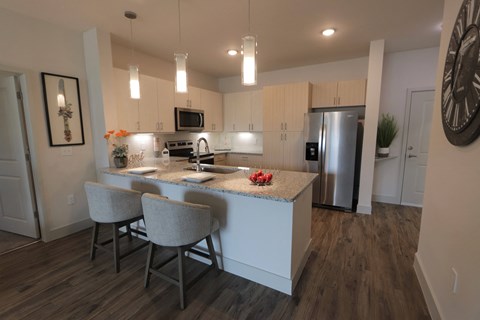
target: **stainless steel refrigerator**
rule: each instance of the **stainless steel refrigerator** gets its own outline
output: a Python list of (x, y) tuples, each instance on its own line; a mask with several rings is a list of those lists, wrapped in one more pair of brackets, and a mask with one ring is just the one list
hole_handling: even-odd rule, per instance
[(318, 112), (305, 114), (304, 140), (305, 144), (305, 151), (304, 157), (305, 161), (306, 171), (311, 172), (319, 173), (320, 177), (313, 185), (313, 205), (318, 206), (327, 206), (348, 211), (352, 211), (354, 205), (353, 201), (356, 176), (356, 159), (358, 127), (358, 113), (355, 111), (330, 111), (328, 112)]

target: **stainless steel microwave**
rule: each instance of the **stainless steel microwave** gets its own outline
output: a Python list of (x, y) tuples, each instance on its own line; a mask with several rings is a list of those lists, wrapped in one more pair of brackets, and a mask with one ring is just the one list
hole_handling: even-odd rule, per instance
[(200, 131), (204, 130), (204, 111), (196, 109), (182, 108), (175, 107), (175, 127), (176, 131)]

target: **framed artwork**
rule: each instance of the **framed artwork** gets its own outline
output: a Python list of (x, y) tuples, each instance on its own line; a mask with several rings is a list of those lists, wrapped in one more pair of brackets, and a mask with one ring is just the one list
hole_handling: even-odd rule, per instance
[(41, 74), (46, 114), (48, 129), (50, 145), (54, 147), (59, 146), (84, 145), (84, 136), (78, 78), (41, 72)]

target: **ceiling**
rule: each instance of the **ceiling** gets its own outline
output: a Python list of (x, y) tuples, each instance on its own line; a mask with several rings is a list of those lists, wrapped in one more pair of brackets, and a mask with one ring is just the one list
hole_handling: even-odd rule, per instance
[[(386, 39), (386, 52), (392, 52), (439, 46), (444, 0), (251, 0), (251, 32), (258, 36), (258, 71), (261, 72), (368, 56), (370, 40)], [(189, 67), (218, 78), (240, 75), (241, 56), (227, 57), (226, 50), (230, 48), (240, 48), (242, 36), (248, 33), (248, 0), (180, 0), (182, 24), (182, 48), (178, 44), (178, 17), (177, 0), (0, 0), (0, 7), (82, 32), (94, 27), (111, 32), (113, 41), (130, 47), (130, 25), (123, 12), (127, 10), (136, 12), (138, 17), (133, 23), (134, 44), (135, 49), (172, 62), (174, 52), (185, 51), (189, 54), (188, 62)], [(338, 31), (333, 37), (325, 38), (320, 32), (327, 27), (333, 27)]]

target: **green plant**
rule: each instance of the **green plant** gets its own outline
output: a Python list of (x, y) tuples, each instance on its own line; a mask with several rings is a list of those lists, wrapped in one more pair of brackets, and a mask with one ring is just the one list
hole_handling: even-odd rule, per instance
[(382, 114), (381, 119), (378, 125), (377, 130), (377, 146), (380, 148), (388, 148), (396, 136), (398, 132), (398, 126), (394, 116), (388, 113), (386, 114)]

